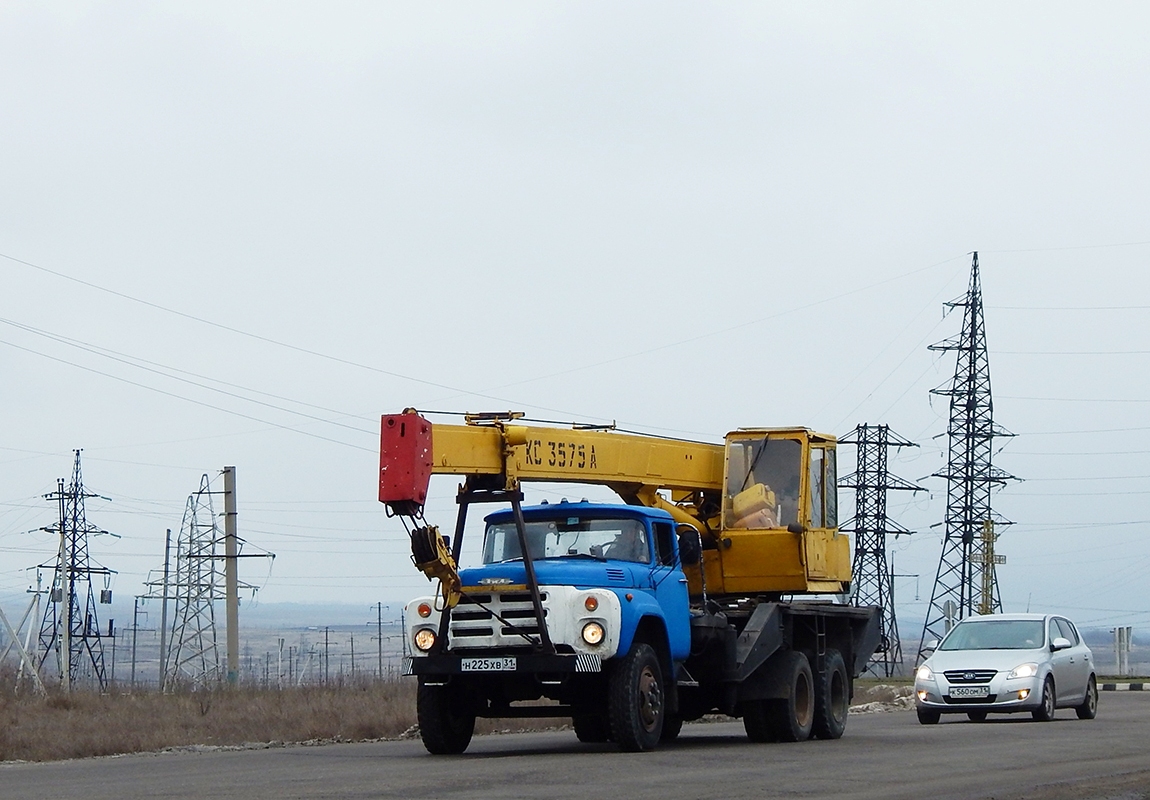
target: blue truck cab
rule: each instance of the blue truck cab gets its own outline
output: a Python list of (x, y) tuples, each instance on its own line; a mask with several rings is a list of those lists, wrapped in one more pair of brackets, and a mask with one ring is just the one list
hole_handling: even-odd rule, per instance
[[(508, 509), (486, 516), (481, 565), (460, 571), (464, 595), (444, 625), (441, 596), (414, 598), (406, 607), (407, 641), (414, 645), (404, 671), (421, 676), (421, 685), (445, 698), (466, 716), (514, 716), (513, 702), (546, 698), (559, 702), (582, 728), (602, 727), (604, 740), (609, 739), (607, 709), (612, 674), (627, 660), (644, 662), (630, 666), (657, 676), (661, 694), (672, 688), (692, 646), (687, 579), (681, 566), (675, 522), (667, 512), (643, 507), (566, 501), (522, 508), (524, 531), (551, 647), (544, 649), (514, 514)], [(646, 702), (663, 704), (668, 698), (658, 696)]]

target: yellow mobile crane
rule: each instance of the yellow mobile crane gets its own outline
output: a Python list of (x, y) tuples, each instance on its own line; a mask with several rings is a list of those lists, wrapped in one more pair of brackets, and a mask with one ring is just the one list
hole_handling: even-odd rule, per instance
[[(728, 433), (722, 445), (575, 427), (568, 429), (523, 424), (519, 413), (471, 415), (464, 425), (434, 425), (410, 408), (382, 418), (379, 499), (410, 522), (414, 561), (427, 575), (440, 580), (440, 596), (411, 601), (407, 615), (414, 656), (405, 666), (420, 677), (420, 725), (425, 744), (431, 752), (459, 752), (468, 745), (475, 716), (570, 715), (581, 741), (615, 740), (623, 749), (642, 750), (674, 736), (682, 722), (716, 710), (743, 718), (750, 738), (757, 741), (841, 736), (852, 682), (878, 644), (877, 610), (824, 602), (793, 602), (797, 596), (848, 593), (852, 567), (848, 539), (837, 531), (835, 438), (803, 428), (746, 428)], [(521, 507), (523, 482), (565, 482), (607, 486), (626, 504), (569, 503)], [(431, 474), (463, 475), (454, 537), (450, 540), (421, 518)], [(487, 516), (482, 566), (458, 572), (468, 505), (502, 501), (512, 509)], [(525, 707), (511, 703), (544, 697), (559, 703)]]
[[(468, 425), (433, 425), (431, 473), (473, 476), (472, 484), (496, 485), (504, 491), (516, 491), (521, 482), (568, 482), (609, 486), (625, 503), (667, 510), (677, 522), (690, 524), (703, 535), (703, 566), (707, 589), (713, 597), (824, 593), (832, 594), (850, 591), (851, 561), (848, 537), (837, 532), (836, 438), (801, 428), (745, 428), (727, 434), (723, 445), (584, 429), (565, 429), (511, 424), (517, 414), (472, 416)], [(697, 567), (687, 570), (694, 596), (703, 593), (703, 577)]]

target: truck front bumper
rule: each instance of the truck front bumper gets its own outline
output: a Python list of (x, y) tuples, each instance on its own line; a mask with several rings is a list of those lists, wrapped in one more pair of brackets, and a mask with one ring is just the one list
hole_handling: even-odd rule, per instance
[(486, 656), (479, 653), (466, 654), (448, 653), (403, 658), (403, 675), (440, 676), (463, 674), (482, 674), (493, 675), (514, 673), (531, 674), (597, 673), (602, 671), (602, 659), (598, 655), (582, 653), (553, 655), (532, 653), (522, 653), (510, 655)]

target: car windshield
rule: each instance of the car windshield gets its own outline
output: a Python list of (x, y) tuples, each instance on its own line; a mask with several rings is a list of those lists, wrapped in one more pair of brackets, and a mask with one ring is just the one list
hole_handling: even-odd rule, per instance
[[(533, 560), (572, 557), (621, 560), (642, 563), (650, 562), (650, 554), (645, 527), (640, 521), (628, 518), (616, 519), (590, 519), (573, 516), (557, 520), (529, 521), (525, 524), (526, 539)], [(484, 539), (483, 564), (489, 564), (520, 559), (522, 554), (514, 522), (488, 524)]]
[(1034, 649), (1042, 646), (1044, 639), (1044, 626), (1042, 620), (980, 620), (976, 621), (965, 621), (956, 626), (940, 645), (939, 650), (945, 651), (1015, 649)]

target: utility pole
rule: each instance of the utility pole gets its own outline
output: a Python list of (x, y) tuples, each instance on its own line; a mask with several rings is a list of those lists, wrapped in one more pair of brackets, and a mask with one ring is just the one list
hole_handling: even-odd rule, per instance
[(237, 505), (236, 501), (235, 466), (226, 466), (223, 471), (224, 482), (225, 524), (225, 593), (227, 636), (227, 682), (233, 686), (237, 683), (239, 671), (238, 583)]
[(377, 680), (383, 681), (383, 648), (382, 625), (382, 611), (383, 605), (380, 601), (377, 605), (377, 632), (378, 654)]
[(139, 604), (142, 597), (136, 596), (134, 599), (133, 622), (132, 631), (131, 665), (130, 686), (133, 691), (136, 685), (137, 642)]
[(980, 534), (988, 520), (996, 520), (998, 525), (1012, 524), (991, 511), (991, 493), (1015, 477), (992, 465), (993, 439), (1014, 436), (993, 421), (993, 404), (978, 257), (974, 252), (968, 289), (964, 296), (945, 305), (949, 308), (964, 308), (963, 328), (957, 336), (930, 346), (929, 350), (958, 353), (953, 380), (930, 393), (950, 398), (947, 465), (933, 476), (946, 479), (948, 490), (942, 551), (920, 642), (918, 660), (926, 658), (925, 646), (929, 639), (940, 639), (954, 622), (972, 615), (976, 609), (974, 596), (985, 584), (989, 600), (983, 607), (991, 614), (1001, 609), (994, 558), (984, 550), (985, 541)]
[(980, 615), (993, 614), (995, 594), (994, 570), (992, 565), (1006, 564), (1006, 557), (1002, 555), (995, 555), (994, 546), (997, 536), (994, 531), (994, 520), (988, 519), (983, 521), (981, 540), (982, 544), (982, 552), (971, 554), (972, 563), (982, 565), (981, 574), (982, 574), (980, 600), (978, 611)]
[(166, 679), (168, 654), (167, 641), (168, 615), (169, 577), (171, 529), (167, 528), (166, 533), (162, 588), (161, 614), (160, 653), (160, 686), (163, 687)]
[(324, 648), (324, 686), (328, 685), (329, 679), (329, 628), (325, 625)]

